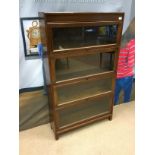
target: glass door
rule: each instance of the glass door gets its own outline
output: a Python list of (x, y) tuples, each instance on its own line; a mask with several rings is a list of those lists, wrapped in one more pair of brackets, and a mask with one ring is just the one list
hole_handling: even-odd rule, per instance
[(114, 25), (110, 25), (92, 26), (72, 27), (65, 27), (53, 28), (52, 30), (53, 36), (53, 49), (55, 50), (59, 50), (71, 48), (75, 48), (100, 45), (112, 44), (116, 43), (116, 39), (118, 27), (116, 24), (112, 24)]

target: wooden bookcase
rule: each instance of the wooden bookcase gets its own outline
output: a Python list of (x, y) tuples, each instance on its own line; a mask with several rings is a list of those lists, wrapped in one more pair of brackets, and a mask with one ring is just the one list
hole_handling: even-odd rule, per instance
[(117, 63), (120, 45), (123, 23), (124, 17), (124, 13), (39, 13), (40, 19), (41, 38), (46, 41), (47, 52), (44, 52), (44, 64), (46, 75), (46, 84), (48, 88), (48, 94), (50, 106), (51, 125), (57, 140), (61, 134), (69, 131), (100, 120), (107, 119), (111, 120), (113, 112), (113, 102)]

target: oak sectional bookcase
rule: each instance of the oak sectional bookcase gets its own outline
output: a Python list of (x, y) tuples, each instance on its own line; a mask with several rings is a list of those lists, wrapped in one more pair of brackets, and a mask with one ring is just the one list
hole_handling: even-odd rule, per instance
[(46, 40), (47, 51), (44, 52), (44, 63), (46, 80), (46, 84), (48, 88), (48, 94), (50, 106), (51, 125), (57, 140), (61, 134), (69, 131), (106, 118), (110, 120), (112, 119), (113, 109), (113, 102), (116, 72), (119, 51), (122, 31), (124, 17), (124, 13), (52, 13), (45, 13), (39, 13), (40, 19), (41, 38)]

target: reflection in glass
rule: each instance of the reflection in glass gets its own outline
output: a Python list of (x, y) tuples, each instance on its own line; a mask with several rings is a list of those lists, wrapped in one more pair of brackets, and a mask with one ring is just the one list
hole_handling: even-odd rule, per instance
[(75, 27), (57, 28), (53, 28), (53, 36), (54, 40), (53, 41), (53, 45), (54, 49), (63, 49), (70, 48), (83, 47), (87, 46), (100, 45), (116, 43), (117, 27), (117, 25), (106, 25), (102, 26), (95, 26)]
[(75, 122), (80, 121), (84, 119), (86, 119), (99, 114), (103, 114), (110, 111), (110, 107), (109, 103), (110, 99), (107, 97), (103, 97), (93, 100), (85, 101), (84, 100), (82, 104), (79, 104), (75, 106), (68, 107), (68, 108), (64, 110), (60, 110), (59, 112), (60, 120), (59, 119), (60, 127), (61, 127), (65, 125), (68, 125)]
[(101, 73), (105, 71), (111, 71), (113, 70), (114, 58), (114, 52), (109, 53), (109, 52), (107, 53), (100, 53), (89, 55), (80, 56), (76, 57), (70, 57), (61, 59), (57, 59), (56, 62), (55, 66), (56, 78), (57, 81), (61, 80), (70, 79), (72, 78), (84, 76), (94, 74)]
[(92, 95), (96, 95), (109, 91), (111, 91), (112, 87), (112, 78), (108, 78), (106, 79), (95, 80), (84, 82), (86, 83), (73, 84), (61, 87), (56, 88), (58, 103), (58, 104), (62, 104), (62, 103), (71, 101), (81, 99), (88, 97), (92, 97)]

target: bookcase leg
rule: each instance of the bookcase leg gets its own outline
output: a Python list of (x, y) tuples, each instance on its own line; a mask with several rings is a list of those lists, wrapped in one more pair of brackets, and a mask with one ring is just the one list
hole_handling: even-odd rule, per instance
[(58, 134), (55, 134), (55, 139), (58, 140), (59, 138)]
[(108, 120), (109, 118), (110, 122), (112, 120), (112, 116), (109, 116)]

